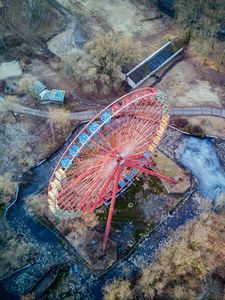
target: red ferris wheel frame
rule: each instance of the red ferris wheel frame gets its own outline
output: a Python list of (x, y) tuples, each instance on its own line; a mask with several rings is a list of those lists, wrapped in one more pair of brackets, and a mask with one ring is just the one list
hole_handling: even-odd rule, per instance
[(60, 218), (72, 218), (80, 216), (83, 213), (92, 212), (106, 200), (111, 198), (109, 211), (103, 243), (103, 253), (106, 249), (106, 245), (109, 235), (116, 197), (119, 191), (124, 188), (125, 184), (134, 177), (137, 172), (143, 172), (175, 184), (175, 179), (154, 172), (146, 168), (146, 166), (151, 166), (151, 156), (164, 133), (169, 121), (169, 115), (170, 107), (167, 98), (152, 88), (142, 88), (134, 91), (116, 100), (93, 118), (81, 131), (69, 145), (57, 164), (51, 177), (48, 192), (48, 200), (50, 208), (55, 215)]

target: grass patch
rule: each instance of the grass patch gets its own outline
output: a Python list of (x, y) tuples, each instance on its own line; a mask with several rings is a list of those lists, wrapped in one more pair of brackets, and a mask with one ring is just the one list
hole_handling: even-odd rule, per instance
[(151, 189), (151, 192), (155, 194), (160, 194), (164, 192), (164, 189), (161, 183), (158, 178), (157, 178), (153, 176), (149, 176), (148, 182)]
[(39, 217), (35, 217), (35, 220), (42, 225), (49, 229), (55, 229), (55, 227), (48, 219), (43, 216), (37, 216)]
[[(120, 229), (121, 225), (125, 223), (130, 223), (134, 225), (134, 229), (133, 236), (135, 240), (135, 243), (138, 242), (141, 236), (149, 231), (153, 228), (154, 224), (145, 220), (139, 206), (137, 199), (135, 199), (135, 195), (142, 190), (143, 180), (138, 180), (140, 181), (135, 180), (134, 183), (123, 195), (118, 197), (115, 203), (115, 212), (112, 221), (112, 230), (116, 230)], [(96, 212), (100, 223), (106, 224), (108, 213), (108, 209), (104, 209), (105, 210), (101, 213)], [(154, 180), (150, 180), (150, 184), (159, 192), (163, 191), (163, 187), (158, 183)]]

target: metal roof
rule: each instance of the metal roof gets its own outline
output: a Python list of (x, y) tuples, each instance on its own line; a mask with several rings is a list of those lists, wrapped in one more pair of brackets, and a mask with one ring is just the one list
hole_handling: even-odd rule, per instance
[(42, 83), (39, 81), (37, 81), (35, 82), (33, 87), (30, 88), (33, 89), (35, 94), (37, 95), (41, 93), (42, 91), (46, 89), (46, 86)]
[(51, 92), (51, 94), (49, 100), (51, 101), (55, 101), (63, 103), (64, 101), (65, 94), (65, 90), (59, 90), (53, 89)]

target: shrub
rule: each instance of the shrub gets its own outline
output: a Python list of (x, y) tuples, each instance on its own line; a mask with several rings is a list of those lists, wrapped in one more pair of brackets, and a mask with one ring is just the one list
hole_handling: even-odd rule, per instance
[(174, 123), (175, 126), (179, 128), (183, 128), (188, 125), (188, 120), (186, 118), (182, 118), (178, 117), (179, 118), (175, 118)]

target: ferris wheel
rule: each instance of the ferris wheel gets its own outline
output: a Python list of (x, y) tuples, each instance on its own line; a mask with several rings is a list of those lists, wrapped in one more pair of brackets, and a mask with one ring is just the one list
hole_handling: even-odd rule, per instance
[(110, 200), (110, 206), (103, 244), (103, 251), (105, 251), (110, 229), (116, 197), (118, 193), (126, 188), (138, 172), (144, 172), (175, 184), (175, 180), (169, 177), (159, 174), (148, 169), (152, 165), (151, 156), (164, 133), (169, 121), (169, 115), (170, 107), (166, 96), (158, 92), (152, 88), (142, 88), (134, 91), (118, 99), (108, 106), (91, 120), (74, 139), (68, 147), (57, 164), (51, 178), (48, 191), (48, 202), (51, 210), (58, 218), (74, 218), (86, 213), (91, 213), (105, 202)]

